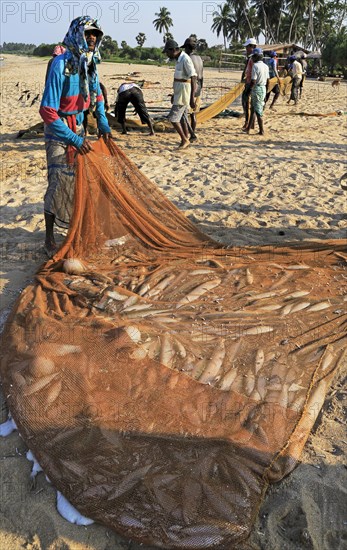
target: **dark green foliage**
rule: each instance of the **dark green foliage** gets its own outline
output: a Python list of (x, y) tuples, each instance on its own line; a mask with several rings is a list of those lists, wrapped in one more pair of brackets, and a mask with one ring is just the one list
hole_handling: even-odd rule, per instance
[(28, 54), (32, 54), (37, 45), (33, 44), (29, 44), (19, 43), (7, 42), (9, 43), (4, 42), (0, 47), (0, 52), (3, 53), (14, 53), (19, 54), (23, 53)]
[(347, 67), (347, 34), (346, 29), (342, 29), (339, 34), (331, 34), (328, 38), (322, 50), (322, 60), (324, 64), (329, 68), (329, 71), (334, 71), (338, 65), (346, 71)]

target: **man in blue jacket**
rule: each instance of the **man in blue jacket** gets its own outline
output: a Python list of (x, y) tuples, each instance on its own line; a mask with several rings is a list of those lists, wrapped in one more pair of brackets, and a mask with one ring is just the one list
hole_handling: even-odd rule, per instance
[(106, 141), (111, 138), (111, 131), (105, 114), (104, 101), (100, 86), (96, 64), (99, 60), (99, 47), (104, 34), (97, 21), (88, 16), (82, 16), (73, 20), (63, 42), (66, 51), (54, 59), (50, 68), (40, 108), (40, 112), (45, 124), (45, 142), (48, 171), (48, 186), (44, 200), (44, 210), (46, 230), (45, 249), (49, 257), (53, 256), (57, 248), (54, 237), (54, 223), (63, 227), (69, 224), (73, 205), (75, 176), (74, 159), (76, 154), (86, 155), (92, 149), (92, 145), (84, 136), (83, 125), (84, 111), (93, 107), (96, 116), (99, 131)]

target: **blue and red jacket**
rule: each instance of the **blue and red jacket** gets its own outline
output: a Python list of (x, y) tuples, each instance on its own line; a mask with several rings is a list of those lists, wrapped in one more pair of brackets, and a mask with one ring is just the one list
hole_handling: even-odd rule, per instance
[[(46, 125), (45, 130), (45, 138), (62, 141), (68, 145), (72, 145), (78, 148), (83, 144), (84, 138), (79, 136), (70, 129), (60, 118), (66, 118), (70, 115), (75, 115), (77, 125), (82, 125), (84, 116), (82, 112), (89, 108), (90, 104), (90, 95), (85, 102), (83, 97), (80, 93), (78, 72), (77, 74), (64, 75), (66, 64), (72, 54), (68, 50), (63, 54), (57, 56), (53, 61), (50, 68), (39, 112)], [(102, 134), (111, 132), (105, 113), (104, 106), (104, 101), (99, 82), (97, 78), (97, 94), (95, 112), (97, 119), (99, 129)]]

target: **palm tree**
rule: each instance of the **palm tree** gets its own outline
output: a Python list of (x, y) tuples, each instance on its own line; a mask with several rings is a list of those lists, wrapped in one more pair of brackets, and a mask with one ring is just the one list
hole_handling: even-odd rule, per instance
[(322, 18), (326, 18), (327, 23), (329, 19), (329, 4), (328, 4), (322, 0), (307, 0), (307, 7), (308, 15), (307, 28), (305, 40), (305, 45), (312, 47), (315, 51), (318, 47), (319, 37), (319, 28), (321, 25)]
[(211, 26), (212, 31), (216, 32), (218, 38), (222, 32), (224, 41), (224, 48), (226, 51), (226, 40), (230, 33), (230, 30), (232, 26), (232, 14), (230, 4), (226, 2), (226, 4), (218, 6), (219, 11), (213, 12), (213, 22)]
[(202, 52), (209, 48), (206, 40), (207, 39), (201, 38), (199, 39), (198, 39), (196, 48), (198, 52)]
[(275, 34), (275, 42), (278, 43), (280, 42), (280, 35), (281, 23), (282, 15), (284, 15), (284, 9), (286, 1), (287, 0), (281, 0), (278, 16), (278, 22)]
[(146, 40), (147, 39), (145, 34), (141, 32), (136, 36), (136, 40), (140, 49), (142, 49), (143, 46)]
[[(323, 3), (315, 9), (314, 18), (314, 29), (316, 41), (316, 46), (319, 48), (323, 46), (325, 42), (328, 38), (331, 33), (339, 34), (340, 27), (339, 24), (339, 16), (341, 13), (341, 6), (344, 10), (344, 6), (334, 3), (334, 7), (330, 4)], [(347, 1), (346, 3), (345, 8), (347, 8)], [(344, 16), (343, 11), (341, 16)]]
[(230, 4), (234, 4), (235, 13), (239, 15), (238, 19), (247, 21), (246, 22), (248, 27), (248, 32), (243, 32), (240, 30), (241, 35), (242, 34), (246, 34), (250, 36), (255, 36), (254, 34), (252, 22), (250, 17), (249, 16), (249, 12), (251, 8), (249, 6), (249, 0), (228, 0), (229, 5)]
[(346, 19), (347, 4), (346, 0), (341, 1), (338, 0), (334, 2), (334, 7), (336, 11), (335, 13), (335, 17), (337, 22), (337, 33), (341, 32), (344, 25), (345, 17)]
[(289, 0), (288, 4), (288, 8), (289, 14), (292, 18), (290, 27), (289, 31), (288, 42), (291, 43), (292, 39), (293, 30), (294, 28), (295, 37), (297, 37), (297, 31), (294, 25), (297, 18), (300, 24), (305, 13), (306, 9), (306, 0)]
[(165, 45), (166, 43), (169, 39), (173, 39), (174, 38), (171, 32), (167, 31), (169, 32), (166, 32), (163, 36), (163, 41)]
[(253, 4), (256, 9), (257, 14), (258, 18), (261, 23), (262, 27), (262, 32), (265, 39), (265, 43), (275, 42), (275, 36), (276, 32), (275, 27), (277, 27), (280, 10), (281, 2), (278, 0), (253, 0)]
[[(231, 20), (229, 30), (229, 38), (231, 38), (234, 43), (243, 42), (247, 37), (251, 36), (257, 38), (261, 31), (261, 26), (259, 18), (257, 16), (255, 7), (249, 7), (249, 0), (228, 0), (231, 10)], [(233, 3), (234, 7), (231, 7)]]
[[(156, 19), (152, 20), (155, 28), (160, 34), (163, 33), (164, 35), (169, 32), (169, 28), (173, 26), (173, 22), (171, 18), (171, 14), (170, 13), (166, 7), (161, 7), (163, 8), (159, 8), (159, 12), (155, 13)], [(165, 43), (165, 38), (164, 41)]]

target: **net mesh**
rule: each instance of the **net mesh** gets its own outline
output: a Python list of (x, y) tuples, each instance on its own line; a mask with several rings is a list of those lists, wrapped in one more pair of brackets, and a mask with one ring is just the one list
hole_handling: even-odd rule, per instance
[(223, 247), (200, 232), (137, 168), (113, 142), (108, 148), (101, 139), (87, 156), (78, 156), (74, 211), (67, 238), (55, 257), (38, 271), (35, 282), (24, 290), (11, 313), (4, 335), (1, 374), (11, 412), (22, 435), (52, 482), (83, 514), (135, 540), (165, 548), (231, 548), (246, 540), (268, 484), (282, 478), (295, 466), (336, 370), (346, 364), (346, 241), (327, 241), (294, 246), (247, 248)]
[(211, 119), (224, 110), (237, 99), (242, 92), (244, 88), (244, 83), (240, 83), (235, 86), (228, 92), (222, 96), (219, 100), (216, 100), (213, 104), (209, 106), (197, 113), (196, 118), (199, 124), (203, 123)]

